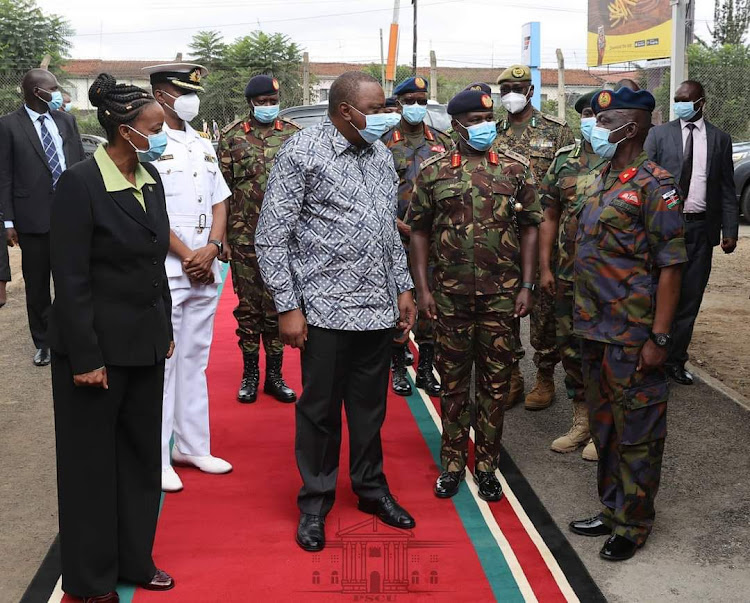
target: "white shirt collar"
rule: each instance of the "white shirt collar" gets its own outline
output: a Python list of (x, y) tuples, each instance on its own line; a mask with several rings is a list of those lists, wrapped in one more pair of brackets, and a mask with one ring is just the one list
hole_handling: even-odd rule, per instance
[(167, 135), (169, 137), (179, 142), (186, 142), (197, 136), (194, 130), (189, 123), (185, 122), (185, 128), (184, 132), (181, 130), (171, 129), (165, 121), (163, 125), (163, 128)]
[(697, 130), (703, 131), (705, 127), (705, 122), (703, 116), (701, 118), (693, 122), (689, 122), (684, 120), (680, 119), (681, 129), (685, 129), (689, 123), (695, 124)]
[(42, 113), (38, 113), (29, 107), (24, 103), (24, 107), (32, 122), (36, 122), (39, 118), (39, 117), (43, 115), (48, 118), (53, 119), (49, 111)]

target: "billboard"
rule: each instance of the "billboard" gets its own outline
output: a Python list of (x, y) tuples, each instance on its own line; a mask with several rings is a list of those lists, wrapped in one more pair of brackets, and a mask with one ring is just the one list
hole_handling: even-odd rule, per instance
[(588, 43), (587, 62), (589, 66), (597, 66), (650, 59), (666, 58), (671, 55), (672, 28), (670, 0), (588, 0)]

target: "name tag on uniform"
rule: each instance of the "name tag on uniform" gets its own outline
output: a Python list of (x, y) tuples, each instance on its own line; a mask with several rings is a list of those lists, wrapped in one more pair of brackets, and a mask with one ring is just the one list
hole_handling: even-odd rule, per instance
[(158, 159), (158, 161), (174, 160), (174, 155), (170, 154), (162, 154)]
[(543, 149), (550, 149), (555, 147), (555, 142), (550, 140), (542, 139), (533, 139), (530, 144), (533, 147)]
[(213, 155), (205, 154), (204, 152), (204, 159), (206, 162), (215, 163), (216, 163), (216, 159)]

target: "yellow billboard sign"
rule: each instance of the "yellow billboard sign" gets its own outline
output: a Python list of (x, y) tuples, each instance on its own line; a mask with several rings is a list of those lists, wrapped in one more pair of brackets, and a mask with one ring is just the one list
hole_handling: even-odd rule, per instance
[(589, 66), (597, 66), (650, 59), (669, 58), (671, 51), (672, 29), (670, 0), (589, 0), (587, 61)]

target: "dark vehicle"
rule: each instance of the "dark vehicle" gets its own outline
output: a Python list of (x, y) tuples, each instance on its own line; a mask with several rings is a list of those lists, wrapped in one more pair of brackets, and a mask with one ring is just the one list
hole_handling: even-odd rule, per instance
[(739, 201), (740, 211), (743, 215), (746, 222), (750, 222), (750, 142), (733, 143), (733, 153), (732, 157), (735, 171), (734, 176), (737, 196)]
[[(292, 107), (281, 110), (279, 115), (293, 121), (303, 128), (322, 122), (326, 117), (328, 109), (328, 102), (313, 105)], [(428, 110), (425, 120), (427, 124), (441, 131), (447, 131), (450, 127), (450, 118), (447, 113), (445, 106), (436, 103), (428, 102), (427, 108)]]
[(88, 160), (88, 158), (92, 157), (98, 146), (107, 142), (105, 138), (98, 136), (90, 134), (82, 134), (81, 139), (84, 151), (85, 156)]

